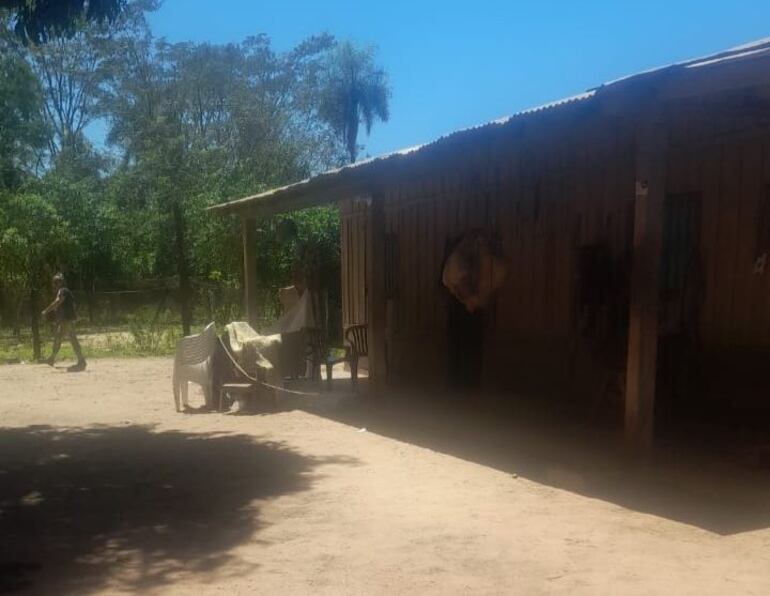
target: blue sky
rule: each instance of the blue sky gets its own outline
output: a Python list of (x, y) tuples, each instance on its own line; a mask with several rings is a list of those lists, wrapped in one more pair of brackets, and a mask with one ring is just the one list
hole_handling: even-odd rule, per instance
[(376, 155), (428, 141), (450, 131), (498, 118), (522, 109), (579, 92), (623, 75), (720, 50), (770, 35), (770, 1), (712, 0), (527, 0), (491, 1), (378, 0), (360, 1), (322, 0), (166, 0), (160, 10), (148, 17), (154, 34), (172, 41), (205, 41), (224, 43), (259, 33), (268, 33), (278, 50), (287, 50), (307, 36), (324, 31), (364, 44), (375, 44), (379, 49), (379, 60), (389, 74), (393, 90), (391, 122), (375, 127), (366, 143), (366, 154)]

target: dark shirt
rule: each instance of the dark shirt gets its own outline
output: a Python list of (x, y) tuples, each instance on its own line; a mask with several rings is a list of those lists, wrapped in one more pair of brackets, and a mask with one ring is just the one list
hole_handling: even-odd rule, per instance
[(74, 296), (68, 288), (63, 287), (58, 290), (57, 299), (62, 299), (56, 310), (56, 316), (58, 320), (72, 321), (76, 318), (75, 311), (75, 305)]

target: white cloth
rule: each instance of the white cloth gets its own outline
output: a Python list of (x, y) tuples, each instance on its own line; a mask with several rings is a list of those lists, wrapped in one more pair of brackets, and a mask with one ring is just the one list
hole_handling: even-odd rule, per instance
[(279, 300), (281, 304), (282, 314), (284, 314), (292, 310), (299, 300), (301, 295), (295, 286), (284, 287), (279, 289)]
[(306, 290), (301, 296), (294, 306), (284, 313), (281, 317), (270, 329), (270, 333), (278, 333), (285, 334), (297, 332), (304, 329), (316, 327), (310, 295), (310, 292)]
[(256, 373), (256, 368), (260, 368), (266, 371), (267, 382), (273, 384), (282, 381), (280, 354), (282, 341), (280, 335), (260, 335), (246, 322), (233, 322), (226, 325), (226, 331), (228, 335), (230, 347), (233, 355), (242, 367), (250, 374)]
[[(306, 366), (306, 354), (307, 340), (302, 330), (289, 332), (281, 332), (282, 344), (281, 361), (284, 375), (294, 378), (304, 374)], [(288, 319), (301, 319), (302, 315), (297, 316), (294, 310), (297, 306), (302, 295), (295, 286), (279, 289), (279, 298), (282, 309), (282, 315)], [(298, 320), (288, 320), (288, 326), (295, 326), (303, 324)], [(279, 320), (274, 329), (279, 330), (283, 322)]]

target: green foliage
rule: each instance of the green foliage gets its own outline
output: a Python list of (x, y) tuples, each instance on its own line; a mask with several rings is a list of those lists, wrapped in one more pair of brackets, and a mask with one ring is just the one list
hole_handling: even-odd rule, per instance
[[(140, 315), (132, 318), (128, 325), (129, 332), (95, 330), (79, 327), (78, 334), (83, 350), (88, 359), (101, 358), (159, 356), (166, 356), (174, 353), (177, 341), (182, 336), (178, 325), (162, 324), (143, 317)], [(18, 337), (0, 337), (0, 365), (7, 363), (29, 362), (34, 360), (31, 335), (25, 333)], [(58, 358), (63, 361), (74, 360), (75, 356), (69, 343), (65, 341), (62, 345)], [(53, 340), (52, 327), (44, 327), (41, 332), (41, 340), (44, 346), (50, 346)]]
[(116, 279), (123, 279), (128, 273), (120, 242), (106, 242), (120, 227), (122, 216), (113, 203), (105, 198), (104, 182), (94, 175), (74, 175), (63, 164), (47, 174), (40, 184), (41, 190), (64, 220), (68, 222), (70, 230), (75, 240), (67, 268), (70, 279), (80, 285), (89, 286), (97, 279), (105, 282)]
[[(123, 189), (120, 200), (129, 211), (140, 208), (156, 222), (157, 229), (143, 231), (156, 251), (151, 273), (158, 276), (183, 275), (183, 268), (199, 278), (234, 282), (240, 278), (241, 248), (237, 221), (212, 217), (204, 210), (228, 197), (236, 197), (303, 178), (316, 169), (340, 162), (341, 152), (329, 129), (319, 120), (310, 97), (335, 42), (328, 36), (312, 38), (286, 54), (274, 53), (265, 35), (227, 46), (155, 43), (147, 38), (128, 40), (120, 64), (114, 64), (111, 91), (104, 101), (111, 114), (109, 140), (123, 151), (125, 157), (115, 174)], [(264, 222), (257, 235), (257, 251), (262, 285), (273, 288), (289, 283), (296, 246), (277, 241), (271, 222)], [(332, 258), (338, 251), (338, 221), (311, 215), (294, 215), (307, 224), (308, 239)], [(181, 225), (174, 211), (181, 211)], [(330, 240), (321, 244), (321, 236)]]
[(58, 213), (51, 202), (32, 192), (0, 195), (0, 275), (5, 285), (32, 289), (38, 286), (56, 270), (61, 269), (69, 260), (75, 245), (75, 240), (68, 224)]
[(90, 24), (81, 22), (66, 35), (57, 35), (44, 44), (27, 46), (25, 50), (27, 59), (42, 87), (46, 120), (48, 125), (47, 147), (49, 159), (54, 159), (60, 151), (70, 147), (77, 151), (77, 144), (84, 144), (84, 129), (103, 113), (103, 98), (112, 76), (111, 65), (115, 65), (115, 57), (124, 48), (126, 41), (146, 34), (147, 26), (144, 17), (144, 11), (155, 7), (156, 3), (152, 0), (121, 0), (123, 9), (117, 18)]
[(42, 114), (42, 99), (39, 83), (23, 58), (8, 45), (0, 40), (0, 188), (13, 189), (20, 185), (25, 174), (30, 174), (34, 169), (38, 150), (43, 146), (45, 129)]
[[(0, 317), (17, 321), (23, 298), (32, 289), (47, 288), (53, 270), (63, 269), (72, 288), (92, 297), (96, 288), (127, 287), (151, 278), (180, 286), (169, 300), (181, 302), (189, 324), (192, 312), (191, 296), (209, 296), (206, 309), (198, 309), (198, 316), (227, 322), (240, 316), (239, 288), (242, 274), (242, 248), (238, 221), (210, 215), (206, 207), (295, 181), (356, 158), (359, 123), (369, 130), (376, 119), (387, 120), (389, 90), (384, 72), (375, 66), (373, 51), (338, 42), (329, 35), (312, 36), (286, 52), (276, 51), (265, 34), (231, 44), (170, 43), (151, 38), (143, 12), (158, 5), (154, 0), (119, 1), (120, 11), (102, 18), (69, 18), (84, 6), (73, 0), (74, 13), (61, 13), (68, 24), (22, 26), (24, 33), (48, 43), (24, 45), (8, 34), (8, 18), (1, 8), (10, 6), (18, 23), (30, 21), (18, 6), (43, 7), (50, 2), (0, 2), (0, 94)], [(260, 221), (255, 242), (265, 320), (277, 315), (277, 288), (292, 283), (297, 268), (310, 285), (325, 293), (332, 305), (339, 305), (339, 222), (336, 208), (321, 208)], [(160, 305), (151, 316), (144, 312), (128, 321), (133, 337), (123, 352), (162, 353), (171, 349), (179, 331), (170, 332)], [(84, 131), (95, 122), (107, 128), (107, 148), (92, 147)], [(279, 233), (285, 223), (291, 222), (292, 235)], [(212, 299), (213, 294), (226, 289), (228, 298)]]
[(161, 324), (156, 321), (143, 320), (135, 317), (131, 319), (129, 326), (133, 341), (124, 347), (124, 351), (132, 350), (138, 355), (163, 355), (172, 354), (181, 335), (179, 328)]
[(304, 278), (310, 281), (310, 286), (325, 291), (338, 289), (340, 276), (339, 272), (340, 262), (339, 215), (337, 207), (322, 207), (307, 210), (290, 215), (297, 226), (297, 248), (299, 260)]
[(23, 41), (45, 42), (53, 37), (72, 35), (84, 20), (98, 23), (114, 20), (126, 4), (126, 0), (0, 0), (0, 9), (11, 11), (15, 32)]

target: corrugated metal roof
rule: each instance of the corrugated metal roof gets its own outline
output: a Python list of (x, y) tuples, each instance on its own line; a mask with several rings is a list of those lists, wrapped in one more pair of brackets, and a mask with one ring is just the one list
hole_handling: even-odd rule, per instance
[[(447, 142), (459, 136), (506, 125), (521, 117), (550, 110), (590, 99), (595, 95), (595, 91), (591, 90), (583, 93), (523, 110), (509, 116), (464, 129), (457, 130), (437, 138), (430, 142), (402, 149), (383, 155), (369, 158), (326, 171), (306, 179), (280, 187), (274, 188), (261, 193), (207, 208), (213, 211), (228, 212), (238, 212), (241, 207), (252, 206), (257, 203), (270, 203), (277, 198), (291, 192), (298, 192), (329, 179), (340, 177), (347, 172), (360, 172), (386, 162), (392, 162), (422, 151), (430, 147)], [(288, 207), (285, 211), (294, 210)]]
[[(321, 186), (328, 181), (343, 177), (350, 172), (363, 172), (386, 162), (407, 158), (457, 137), (506, 125), (520, 118), (562, 108), (569, 105), (588, 101), (611, 87), (636, 79), (678, 69), (693, 69), (751, 57), (770, 52), (770, 37), (768, 37), (707, 56), (675, 63), (643, 71), (608, 82), (582, 93), (522, 110), (511, 115), (478, 125), (454, 131), (427, 143), (395, 151), (384, 155), (366, 159), (321, 173), (301, 181), (273, 189), (251, 196), (214, 206), (208, 209), (226, 213), (239, 211), (243, 207), (260, 205), (264, 204), (274, 206), (275, 201), (286, 195), (310, 191), (316, 185)], [(290, 204), (286, 210), (291, 210)]]

